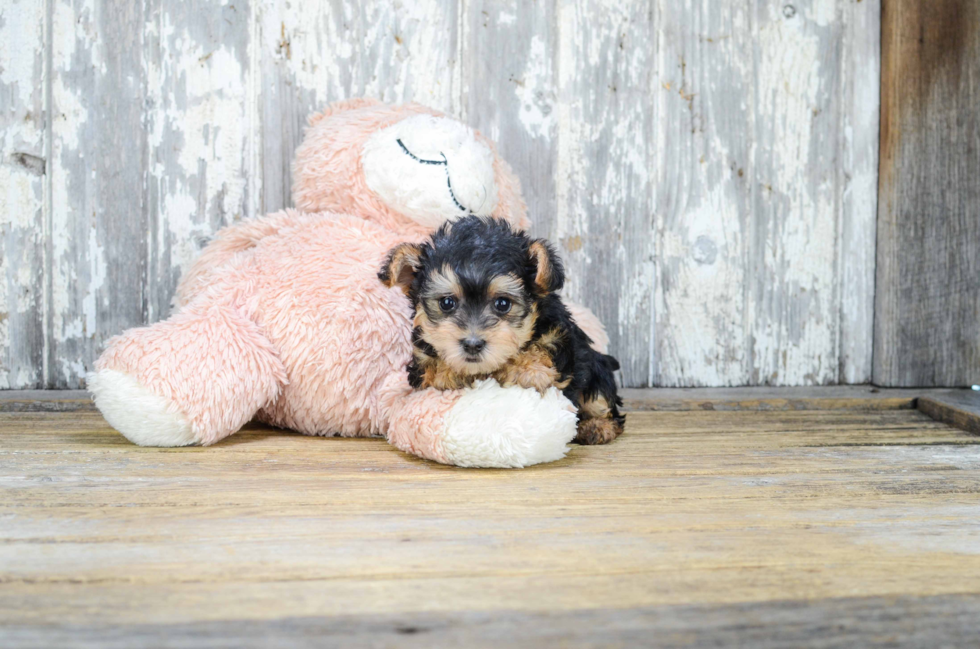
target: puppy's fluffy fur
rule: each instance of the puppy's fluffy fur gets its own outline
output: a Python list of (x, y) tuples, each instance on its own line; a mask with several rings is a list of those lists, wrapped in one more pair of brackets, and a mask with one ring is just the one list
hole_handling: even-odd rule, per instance
[(586, 444), (608, 443), (622, 432), (623, 422), (613, 372), (620, 368), (615, 358), (592, 350), (590, 339), (576, 324), (557, 293), (564, 283), (563, 265), (550, 244), (515, 231), (505, 221), (471, 216), (443, 226), (423, 244), (403, 244), (392, 250), (378, 276), (387, 286), (400, 286), (411, 300), (415, 311), (413, 338), (415, 355), (408, 368), (411, 385), (416, 388), (457, 389), (471, 385), (477, 379), (493, 377), (503, 386), (518, 385), (543, 391), (554, 385), (578, 406), (578, 442)]

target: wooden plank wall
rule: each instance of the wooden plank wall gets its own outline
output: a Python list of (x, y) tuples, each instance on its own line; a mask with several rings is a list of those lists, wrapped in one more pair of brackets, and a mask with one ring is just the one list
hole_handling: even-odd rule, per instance
[(110, 2), (106, 0), (9, 0), (0, 6), (0, 214), (3, 245), (0, 308), (0, 388), (77, 388), (105, 340), (126, 327), (164, 318), (179, 275), (221, 225), (289, 205), (291, 157), (308, 113), (330, 101), (364, 94), (390, 101), (416, 100), (455, 114), (493, 137), (521, 176), (537, 233), (557, 241), (570, 269), (569, 295), (595, 309), (607, 324), (626, 385), (786, 385), (866, 382), (871, 377), (878, 132), (879, 0), (728, 1), (724, 0), (439, 0), (303, 2), (268, 0)]
[(887, 386), (964, 385), (980, 383), (980, 3), (975, 0), (885, 0), (883, 10), (880, 206), (878, 222), (876, 319), (874, 354), (874, 381)]
[(40, 386), (45, 384), (45, 279), (46, 189), (50, 187), (45, 175), (46, 144), (45, 131), (45, 108), (46, 50), (44, 5), (38, 3), (0, 6), (0, 387)]

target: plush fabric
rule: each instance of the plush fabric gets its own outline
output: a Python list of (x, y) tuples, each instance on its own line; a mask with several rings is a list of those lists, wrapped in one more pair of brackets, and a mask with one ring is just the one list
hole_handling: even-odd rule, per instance
[[(385, 287), (376, 277), (385, 255), (398, 243), (427, 236), (438, 218), (455, 218), (452, 209), (459, 199), (493, 205), (492, 214), (523, 228), (529, 224), (518, 181), (485, 138), (420, 105), (390, 106), (367, 99), (336, 104), (314, 117), (296, 157), (294, 197), (298, 210), (286, 210), (224, 228), (204, 251), (178, 286), (174, 315), (166, 321), (128, 331), (110, 340), (89, 378), (89, 387), (108, 422), (138, 445), (212, 444), (237, 431), (252, 418), (311, 435), (382, 436), (397, 448), (435, 461), (470, 466), (518, 467), (561, 458), (575, 433), (574, 408), (555, 390), (544, 395), (518, 388), (502, 388), (493, 381), (462, 392), (412, 391), (404, 369), (411, 355), (410, 305), (399, 289)], [(368, 163), (386, 188), (375, 193), (365, 178), (363, 160), (368, 141), (397, 153), (411, 145), (433, 160), (445, 161), (413, 179), (414, 193), (390, 185), (414, 154), (376, 156)], [(600, 346), (607, 340), (600, 324), (590, 312), (575, 306), (574, 316)], [(420, 115), (410, 130), (391, 128)], [(386, 136), (402, 142), (397, 151), (383, 141)]]

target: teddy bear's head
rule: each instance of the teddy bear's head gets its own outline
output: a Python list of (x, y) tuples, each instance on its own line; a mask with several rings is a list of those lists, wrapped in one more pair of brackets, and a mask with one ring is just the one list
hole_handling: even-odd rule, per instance
[(529, 224), (519, 182), (509, 166), (498, 156), (492, 142), (459, 121), (417, 104), (393, 106), (367, 98), (334, 103), (323, 112), (313, 116), (294, 162), (293, 204), (306, 212), (331, 211), (358, 215), (405, 234), (426, 235), (445, 223), (469, 214), (499, 217), (524, 230)]

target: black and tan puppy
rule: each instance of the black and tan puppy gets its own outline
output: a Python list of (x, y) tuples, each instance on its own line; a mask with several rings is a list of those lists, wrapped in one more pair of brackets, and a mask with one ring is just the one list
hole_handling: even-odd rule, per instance
[(469, 216), (444, 226), (423, 244), (403, 244), (392, 250), (378, 276), (388, 286), (400, 286), (411, 300), (415, 311), (413, 338), (415, 355), (408, 367), (410, 383), (416, 388), (457, 389), (471, 385), (475, 380), (493, 377), (503, 386), (515, 385), (544, 391), (555, 385), (578, 407), (578, 433), (575, 441), (588, 445), (610, 442), (622, 432), (623, 422), (613, 372), (620, 367), (614, 358), (591, 349), (591, 340), (576, 324), (556, 292), (564, 283), (563, 267), (553, 248), (543, 240), (533, 240), (501, 220)]

